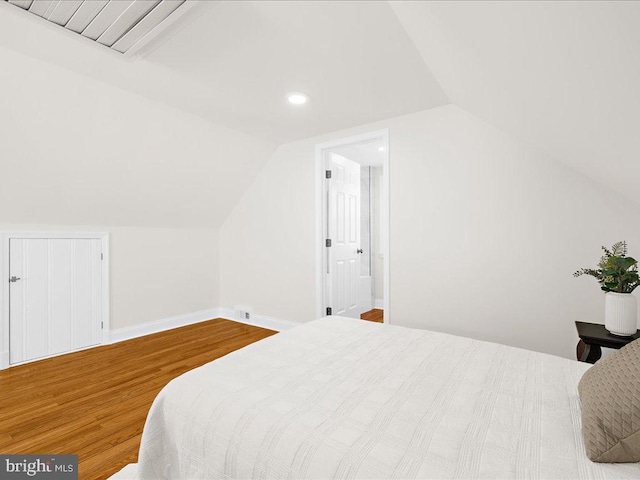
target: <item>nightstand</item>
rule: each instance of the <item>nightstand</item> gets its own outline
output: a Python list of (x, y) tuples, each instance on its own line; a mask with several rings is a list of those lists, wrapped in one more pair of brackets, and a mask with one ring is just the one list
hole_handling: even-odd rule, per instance
[(601, 347), (619, 349), (636, 339), (640, 338), (640, 329), (634, 335), (629, 337), (623, 337), (610, 334), (603, 325), (576, 321), (575, 323), (580, 339), (576, 348), (576, 357), (580, 361), (594, 364), (601, 356), (602, 352)]

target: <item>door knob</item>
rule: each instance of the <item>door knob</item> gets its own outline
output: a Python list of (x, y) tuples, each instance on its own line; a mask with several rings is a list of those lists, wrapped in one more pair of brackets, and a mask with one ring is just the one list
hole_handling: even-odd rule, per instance
[(357, 254), (361, 254), (363, 253), (363, 249), (357, 249)]
[(13, 277), (10, 277), (9, 282), (14, 283), (21, 279), (20, 278), (15, 276), (11, 276)]

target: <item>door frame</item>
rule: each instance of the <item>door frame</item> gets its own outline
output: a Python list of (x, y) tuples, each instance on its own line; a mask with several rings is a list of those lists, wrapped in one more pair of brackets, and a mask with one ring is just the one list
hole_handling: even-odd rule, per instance
[(390, 323), (391, 315), (390, 304), (390, 208), (390, 160), (389, 129), (387, 128), (317, 144), (315, 148), (316, 166), (316, 300), (316, 318), (324, 317), (326, 313), (326, 281), (327, 259), (325, 241), (327, 237), (326, 227), (327, 223), (327, 206), (324, 200), (325, 180), (325, 152), (334, 148), (378, 139), (382, 139), (384, 149), (383, 162), (383, 170), (380, 219), (382, 231), (381, 236), (383, 259), (383, 267), (384, 323)]
[[(101, 241), (101, 249), (103, 256), (101, 276), (101, 312), (102, 332), (100, 345), (110, 344), (109, 334), (110, 330), (109, 293), (109, 232), (65, 232), (31, 231), (0, 231), (1, 248), (0, 267), (0, 281), (3, 285), (0, 289), (0, 370), (24, 363), (10, 364), (10, 354), (9, 350), (10, 342), (9, 322), (10, 318), (9, 299), (9, 239), (97, 239)], [(71, 351), (81, 350), (95, 347), (94, 346)]]

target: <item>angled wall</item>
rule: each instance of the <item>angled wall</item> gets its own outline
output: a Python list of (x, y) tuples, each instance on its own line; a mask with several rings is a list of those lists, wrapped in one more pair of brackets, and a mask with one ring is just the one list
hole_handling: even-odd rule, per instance
[(218, 307), (218, 228), (274, 149), (270, 144), (84, 76), (0, 47), (0, 206), (0, 230), (85, 231), (97, 230), (111, 233), (111, 329), (121, 329)]
[(603, 323), (603, 297), (594, 279), (571, 277), (578, 267), (596, 265), (601, 247), (626, 238), (633, 253), (640, 251), (640, 212), (621, 196), (452, 105), (281, 146), (271, 158), (220, 229), (220, 303), (227, 308), (237, 304), (251, 306), (257, 314), (303, 322), (315, 318), (315, 144), (381, 128), (390, 128), (390, 201), (391, 323), (452, 333), (572, 357), (576, 342), (575, 319)]
[(0, 186), (0, 222), (80, 225), (85, 224), (196, 228), (205, 227), (218, 228), (276, 146), (258, 139), (84, 76), (0, 47), (0, 62), (3, 66), (0, 82), (0, 143), (2, 147)]

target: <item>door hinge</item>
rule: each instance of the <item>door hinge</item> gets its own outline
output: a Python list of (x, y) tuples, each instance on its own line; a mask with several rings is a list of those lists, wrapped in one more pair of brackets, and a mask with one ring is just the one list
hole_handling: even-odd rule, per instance
[(331, 179), (332, 174), (331, 170), (326, 170), (325, 173), (325, 178), (327, 179)]
[(105, 328), (104, 327), (104, 322), (101, 322), (101, 329)]
[(332, 315), (332, 309), (331, 307), (327, 307), (326, 310), (326, 315)]
[(103, 253), (101, 253), (101, 260), (103, 260), (104, 256), (103, 258)]
[(330, 239), (326, 239), (325, 242), (325, 246), (327, 247), (331, 247), (332, 245), (332, 240)]

